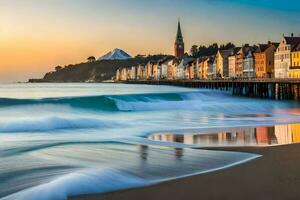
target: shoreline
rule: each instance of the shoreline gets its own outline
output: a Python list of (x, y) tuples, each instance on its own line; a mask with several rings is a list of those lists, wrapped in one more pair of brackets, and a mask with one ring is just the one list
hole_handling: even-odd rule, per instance
[(300, 183), (300, 144), (285, 145), (266, 147), (222, 147), (202, 148), (208, 150), (237, 151), (242, 152), (253, 153), (262, 155), (262, 157), (255, 159), (250, 162), (244, 163), (239, 165), (213, 172), (187, 177), (160, 183), (153, 185), (140, 188), (130, 189), (100, 194), (83, 195), (67, 198), (70, 200), (109, 200), (130, 199), (134, 200), (171, 199), (175, 200), (184, 199), (211, 199), (222, 200), (226, 199), (231, 200), (239, 199), (260, 200), (270, 199), (274, 200), (291, 199), (298, 199), (300, 196), (300, 191), (298, 186)]

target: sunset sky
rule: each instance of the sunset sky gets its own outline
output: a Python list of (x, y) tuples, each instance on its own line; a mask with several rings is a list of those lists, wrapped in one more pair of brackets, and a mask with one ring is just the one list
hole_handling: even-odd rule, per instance
[(141, 54), (151, 54), (160, 53), (173, 54), (173, 46), (178, 18), (180, 18), (187, 49), (193, 44), (208, 44), (213, 42), (224, 43), (231, 41), (239, 45), (246, 43), (262, 43), (269, 40), (279, 41), (283, 33), (299, 35), (300, 31), (300, 0), (180, 0), (40, 0), (0, 0), (0, 82), (24, 81), (33, 77), (39, 78), (46, 72), (53, 69), (57, 65), (63, 65), (85, 61), (87, 57), (92, 55), (98, 57), (115, 48), (120, 48), (132, 55)]

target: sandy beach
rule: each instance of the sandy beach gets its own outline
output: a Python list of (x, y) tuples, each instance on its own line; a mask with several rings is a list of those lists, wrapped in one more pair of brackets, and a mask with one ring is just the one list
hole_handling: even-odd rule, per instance
[(75, 197), (70, 197), (69, 200), (128, 200), (126, 199), (137, 200), (169, 199), (178, 200), (186, 199), (193, 200), (205, 199), (214, 200), (235, 200), (239, 199), (248, 200), (266, 200), (270, 199), (275, 200), (291, 200), (300, 198), (300, 144), (266, 147), (242, 147), (210, 148), (216, 150), (221, 150), (247, 152), (259, 154), (264, 156), (250, 162), (215, 172), (204, 174), (162, 183), (155, 185), (143, 188), (132, 189), (103, 194), (84, 195)]

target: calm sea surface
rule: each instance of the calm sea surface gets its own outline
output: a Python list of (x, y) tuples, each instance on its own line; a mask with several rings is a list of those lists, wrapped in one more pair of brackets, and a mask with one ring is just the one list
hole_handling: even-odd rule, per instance
[(190, 147), (225, 145), (269, 145), (299, 142), (300, 138), (299, 128), (300, 118), (300, 105), (295, 102), (285, 102), (234, 97), (229, 94), (217, 91), (161, 86), (110, 84), (2, 84), (0, 90), (0, 199), (41, 200), (65, 200), (67, 196), (111, 191), (134, 187), (140, 187), (166, 180), (217, 170), (245, 162), (260, 156), (246, 153), (198, 150)]

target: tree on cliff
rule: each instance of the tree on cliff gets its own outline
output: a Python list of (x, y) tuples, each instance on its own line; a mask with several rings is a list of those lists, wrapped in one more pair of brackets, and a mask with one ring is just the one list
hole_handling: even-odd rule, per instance
[(89, 63), (94, 62), (96, 61), (96, 58), (93, 56), (91, 56), (87, 58), (88, 62), (91, 62)]
[(198, 52), (198, 46), (197, 45), (193, 45), (190, 50), (190, 54), (193, 56), (196, 56)]
[(58, 71), (62, 69), (62, 67), (60, 66), (56, 66), (55, 69), (55, 71)]

